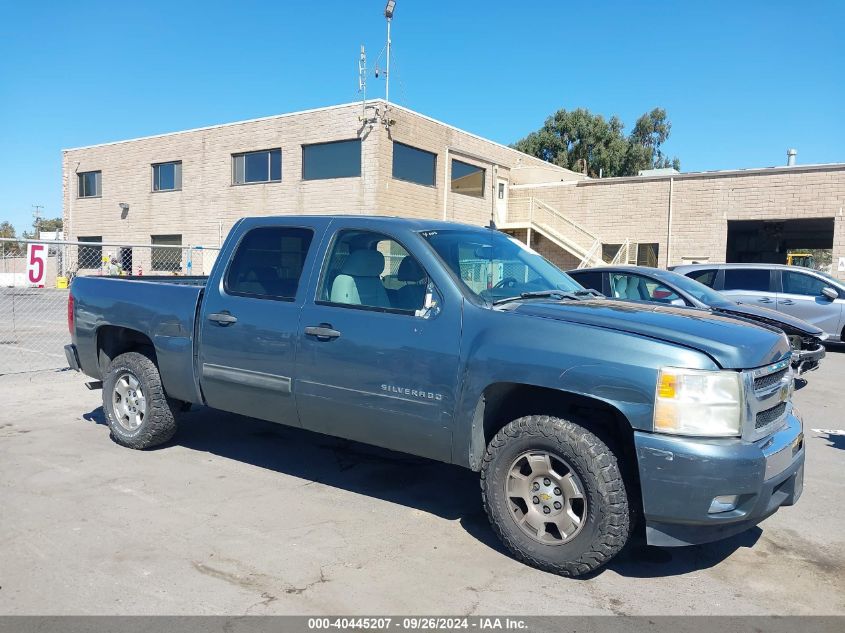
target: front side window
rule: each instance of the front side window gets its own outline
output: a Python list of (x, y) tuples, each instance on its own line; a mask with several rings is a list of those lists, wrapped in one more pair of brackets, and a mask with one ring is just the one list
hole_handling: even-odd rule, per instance
[(78, 173), (78, 198), (97, 197), (101, 197), (101, 171), (93, 171), (91, 172)]
[(152, 166), (153, 174), (153, 191), (166, 191), (181, 190), (182, 186), (182, 164), (180, 160), (172, 162), (155, 164)]
[(724, 279), (724, 290), (770, 291), (770, 274), (768, 270), (764, 269), (736, 268), (729, 268), (725, 270)]
[(244, 184), (268, 182), (279, 182), (282, 178), (281, 148), (251, 152), (233, 155), (233, 184)]
[(394, 178), (428, 186), (435, 186), (436, 164), (436, 154), (394, 141), (393, 146), (393, 159), (392, 174)]
[(357, 177), (361, 176), (361, 139), (356, 139), (307, 145), (302, 145), (302, 180), (314, 180), (340, 178)]
[(610, 273), (610, 285), (612, 289), (612, 297), (631, 300), (664, 303), (671, 303), (675, 301), (686, 303), (681, 297), (670, 288), (655, 280), (634, 274), (622, 273)]
[(151, 242), (152, 246), (151, 253), (151, 267), (153, 271), (168, 272), (180, 272), (182, 269), (182, 249), (174, 247), (180, 247), (182, 243), (182, 238), (181, 234), (172, 234), (168, 235), (151, 235)]
[(225, 277), (224, 287), (226, 292), (231, 295), (290, 301), (295, 299), (299, 283), (313, 236), (313, 230), (296, 227), (261, 227), (250, 230), (243, 238), (234, 254)]
[(816, 297), (822, 295), (822, 290), (829, 285), (823, 280), (810, 275), (789, 271), (784, 271), (782, 279), (784, 293), (802, 295)]
[(76, 239), (80, 242), (87, 242), (98, 243), (93, 246), (80, 246), (78, 250), (77, 265), (78, 269), (96, 269), (101, 267), (102, 263), (102, 236), (80, 236)]
[(386, 235), (369, 231), (347, 230), (338, 233), (328, 258), (318, 295), (319, 301), (332, 304), (368, 308), (405, 313), (414, 313), (424, 307), (429, 278), (422, 266), (400, 243)]
[(476, 197), (484, 197), (485, 178), (486, 170), (481, 167), (463, 162), (456, 159), (452, 159), (451, 168), (451, 191)]
[(497, 231), (489, 230), (425, 230), (421, 235), (470, 292), (486, 302), (517, 296), (522, 293), (550, 290), (559, 290), (565, 292), (576, 292), (584, 290), (578, 283), (535, 252), (517, 240)]

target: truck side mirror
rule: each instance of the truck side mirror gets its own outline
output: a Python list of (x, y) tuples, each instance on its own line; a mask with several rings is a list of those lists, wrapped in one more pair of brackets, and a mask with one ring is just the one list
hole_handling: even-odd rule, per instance
[(439, 295), (436, 288), (430, 280), (426, 285), (423, 307), (415, 312), (415, 316), (426, 319), (434, 318), (440, 313), (440, 302)]
[(821, 291), (822, 295), (832, 301), (838, 299), (838, 292), (834, 288), (830, 287), (824, 287)]

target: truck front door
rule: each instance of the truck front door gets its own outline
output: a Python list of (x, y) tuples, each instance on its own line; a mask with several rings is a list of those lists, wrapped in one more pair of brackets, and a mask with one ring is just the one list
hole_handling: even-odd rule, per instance
[(244, 220), (239, 227), (240, 240), (220, 254), (228, 259), (228, 265), (217, 266), (206, 287), (199, 327), (200, 334), (198, 368), (202, 390), (208, 405), (218, 409), (291, 425), (299, 424), (292, 392), (295, 345), (308, 277), (322, 232), (328, 221), (318, 221), (306, 227), (280, 219)]
[(443, 304), (442, 295), (436, 290), (424, 266), (395, 239), (382, 233), (354, 229), (337, 231), (329, 247), (314, 301), (307, 301), (303, 309), (295, 385), (297, 404), (303, 426), (312, 430), (445, 461), (451, 458), (451, 422), (455, 406), (461, 323), (461, 306), (459, 300)]

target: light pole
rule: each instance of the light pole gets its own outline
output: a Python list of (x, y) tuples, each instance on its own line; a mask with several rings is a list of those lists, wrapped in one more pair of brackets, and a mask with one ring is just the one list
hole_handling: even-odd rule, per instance
[(389, 92), (390, 70), (391, 46), (391, 38), (390, 33), (391, 23), (395, 8), (396, 2), (395, 0), (388, 0), (386, 5), (384, 14), (387, 21), (387, 45), (386, 43), (387, 54), (385, 78), (385, 102), (389, 104)]

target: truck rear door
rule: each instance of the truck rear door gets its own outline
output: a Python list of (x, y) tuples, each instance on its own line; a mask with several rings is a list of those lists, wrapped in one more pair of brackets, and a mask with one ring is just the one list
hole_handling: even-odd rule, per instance
[[(411, 251), (389, 232), (347, 228), (336, 222), (322, 269), (316, 281), (316, 298), (309, 297), (304, 306), (295, 385), (296, 399), (303, 426), (313, 430), (445, 461), (451, 458), (451, 428), (457, 393), (462, 313), (461, 303), (431, 254)], [(438, 303), (436, 308), (425, 310), (427, 293)]]
[(294, 370), (296, 339), (309, 276), (320, 240), (329, 220), (302, 221), (295, 218), (253, 218), (241, 222), (221, 254), (221, 260), (209, 280), (200, 314), (198, 368), (200, 382), (206, 402), (214, 408), (291, 425), (299, 424), (291, 383)]

